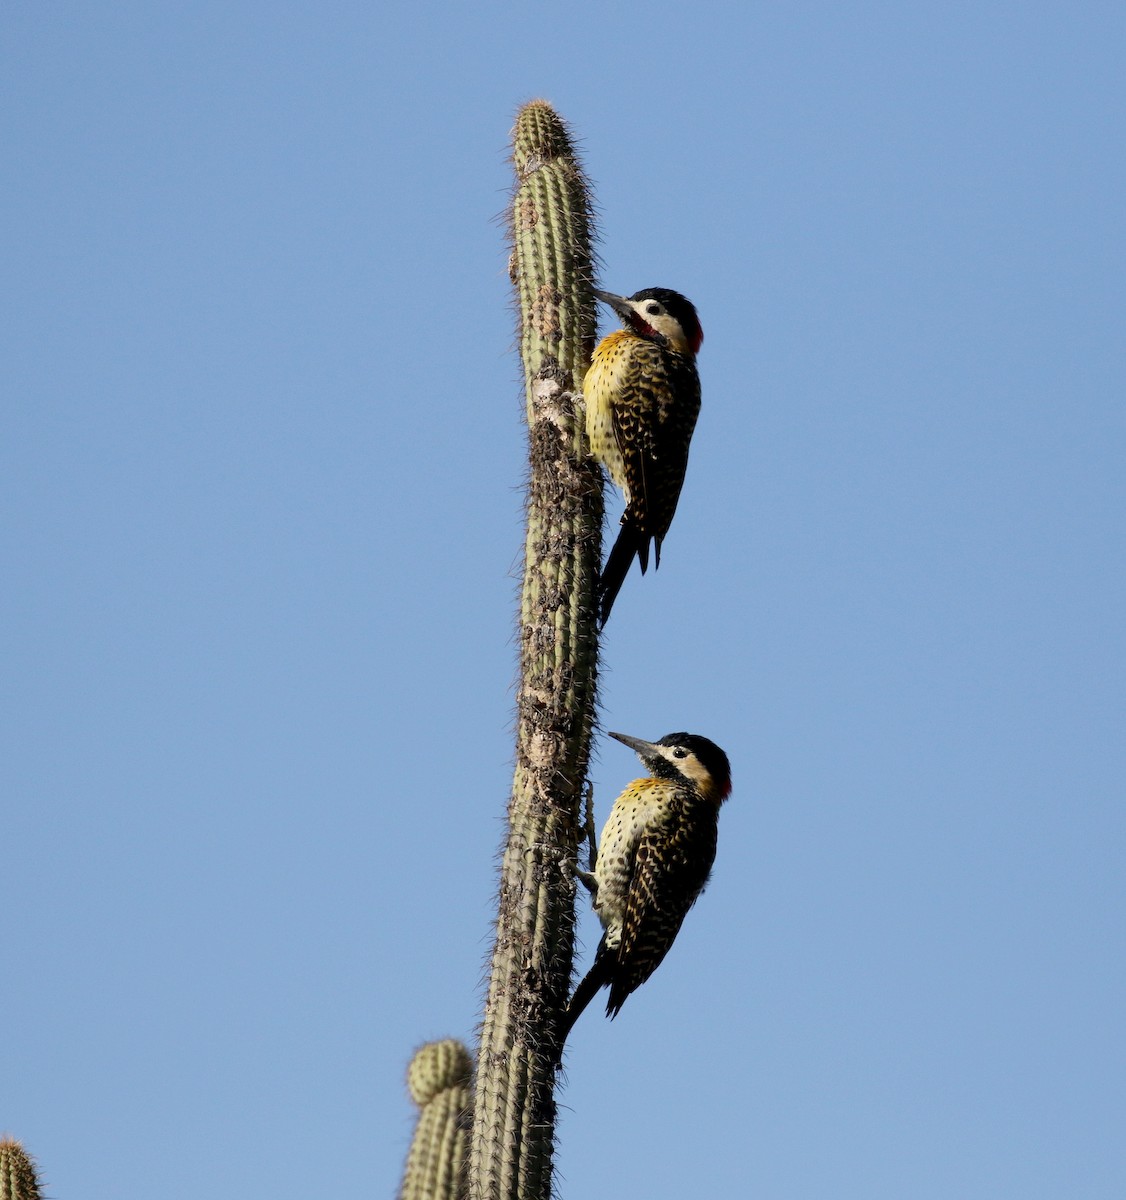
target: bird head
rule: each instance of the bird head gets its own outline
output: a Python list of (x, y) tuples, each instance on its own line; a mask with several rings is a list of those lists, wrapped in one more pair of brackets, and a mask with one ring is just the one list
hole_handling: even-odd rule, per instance
[(627, 297), (595, 289), (594, 295), (614, 310), (622, 319), (624, 324), (640, 336), (660, 343), (679, 353), (696, 356), (703, 341), (703, 333), (694, 304), (681, 294), (666, 288), (646, 288)]
[(703, 736), (681, 732), (669, 734), (654, 742), (611, 731), (609, 735), (634, 750), (651, 773), (660, 778), (681, 780), (688, 783), (707, 799), (721, 803), (731, 792), (731, 773), (729, 760), (724, 751), (713, 742)]

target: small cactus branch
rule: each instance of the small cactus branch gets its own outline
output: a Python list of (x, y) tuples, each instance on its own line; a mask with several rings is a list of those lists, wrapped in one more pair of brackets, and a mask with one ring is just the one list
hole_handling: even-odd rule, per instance
[(408, 1088), (420, 1112), (408, 1156), (398, 1200), (461, 1200), (465, 1195), (465, 1173), (468, 1157), (472, 1063), (468, 1050), (458, 1041), (451, 1039), (423, 1045), (415, 1054), (408, 1069)]
[(514, 131), (515, 192), (512, 211), (512, 276), (520, 307), (520, 342), (525, 375), (530, 458), (525, 566), (521, 611), (516, 763), (501, 874), (497, 929), (478, 1058), (469, 1180), (470, 1200), (549, 1200), (554, 1140), (555, 1021), (569, 994), (574, 942), (574, 867), (583, 826), (582, 799), (594, 721), (598, 646), (595, 597), (601, 551), (602, 485), (600, 469), (587, 453), (581, 408), (575, 407), (595, 334), (591, 200), (568, 130), (549, 105), (537, 100), (520, 110)]
[(41, 1193), (34, 1162), (18, 1141), (5, 1137), (0, 1140), (0, 1200), (40, 1200)]

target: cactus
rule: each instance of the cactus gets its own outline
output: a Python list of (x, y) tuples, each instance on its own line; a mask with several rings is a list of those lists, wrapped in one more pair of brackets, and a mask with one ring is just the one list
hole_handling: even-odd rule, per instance
[(398, 1200), (458, 1200), (465, 1195), (465, 1169), (467, 1160), (470, 1090), (472, 1063), (468, 1050), (458, 1041), (450, 1039), (424, 1045), (412, 1057), (407, 1078), (410, 1093), (420, 1112), (407, 1160)]
[(0, 1140), (0, 1200), (40, 1200), (41, 1194), (34, 1162), (18, 1141), (5, 1137)]
[(531, 470), (521, 620), (516, 762), (501, 873), (497, 929), (478, 1057), (469, 1182), (471, 1200), (547, 1200), (551, 1193), (554, 1126), (555, 1024), (568, 994), (574, 947), (574, 869), (581, 826), (582, 791), (594, 723), (598, 648), (595, 596), (601, 551), (602, 485), (600, 470), (587, 452), (582, 412), (575, 402), (590, 358), (595, 332), (591, 200), (568, 130), (547, 102), (534, 101), (520, 109), (514, 131), (515, 194), (513, 200), (511, 273), (520, 307), (520, 341), (525, 375)]
[(513, 134), (517, 189), (513, 200), (511, 232), (513, 247), (510, 269), (520, 308), (520, 343), (526, 378), (529, 427), (535, 427), (535, 383), (543, 373), (562, 374), (564, 388), (579, 393), (590, 358), (596, 321), (592, 289), (593, 260), (589, 189), (565, 125), (546, 102), (534, 101), (520, 111)]

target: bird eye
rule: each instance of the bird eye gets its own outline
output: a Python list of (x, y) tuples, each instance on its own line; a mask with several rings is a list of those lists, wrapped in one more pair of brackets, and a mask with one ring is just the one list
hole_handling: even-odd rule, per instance
[(688, 757), (688, 751), (679, 747), (673, 750), (673, 758), (682, 759)]
[(656, 316), (662, 314), (662, 308), (658, 303), (652, 302), (646, 306), (646, 311), (648, 315)]

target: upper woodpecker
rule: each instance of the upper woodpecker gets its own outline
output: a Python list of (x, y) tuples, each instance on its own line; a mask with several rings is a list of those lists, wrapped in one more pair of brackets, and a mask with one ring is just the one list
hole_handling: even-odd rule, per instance
[(610, 987), (606, 1013), (614, 1018), (629, 995), (650, 977), (668, 952), (686, 915), (706, 885), (716, 855), (718, 810), (731, 791), (730, 765), (726, 754), (706, 737), (676, 732), (653, 742), (613, 732), (611, 736), (635, 750), (651, 774), (630, 783), (616, 801), (601, 835), (594, 871), (577, 873), (592, 894), (593, 904), (604, 928), (593, 966), (575, 990), (561, 1024), (557, 1044), (560, 1049), (578, 1017), (601, 987)]
[(584, 384), (587, 432), (592, 452), (624, 493), (626, 505), (617, 539), (599, 581), (600, 622), (604, 624), (635, 556), (646, 573), (651, 541), (656, 542), (655, 559), (659, 567), (662, 541), (673, 519), (686, 472), (690, 442), (700, 408), (701, 392), (695, 359), (704, 338), (694, 305), (681, 294), (664, 288), (646, 288), (628, 297), (596, 290), (594, 294), (622, 317), (625, 327), (610, 334), (597, 345)]

